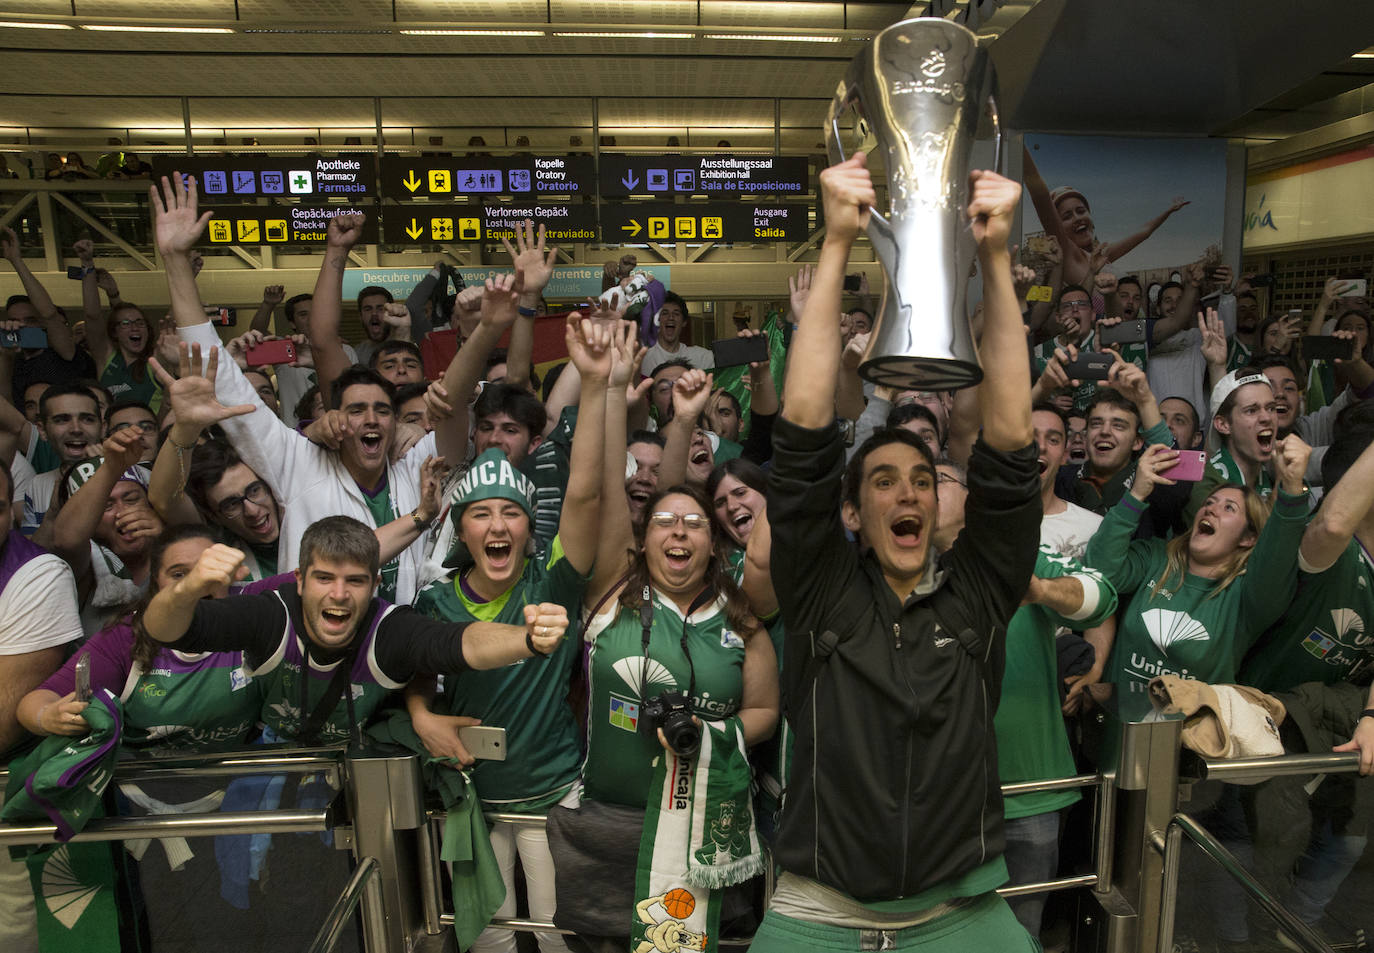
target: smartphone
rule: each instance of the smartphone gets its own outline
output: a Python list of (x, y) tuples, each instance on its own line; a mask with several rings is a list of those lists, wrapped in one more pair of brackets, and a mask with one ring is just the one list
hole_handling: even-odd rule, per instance
[(1301, 344), (1301, 353), (1304, 360), (1352, 360), (1355, 355), (1355, 341), (1331, 336), (1309, 336), (1302, 337)]
[(1193, 482), (1201, 479), (1205, 471), (1206, 463), (1206, 451), (1181, 450), (1176, 464), (1167, 470), (1160, 472), (1160, 476), (1171, 480)]
[(83, 280), (85, 273), (83, 266), (68, 266), (66, 269), (68, 279), (75, 280)]
[(1342, 293), (1341, 297), (1367, 297), (1368, 283), (1366, 278), (1358, 276), (1345, 276), (1340, 279), (1350, 286)]
[(714, 356), (715, 366), (719, 368), (742, 365), (754, 362), (769, 361), (768, 338), (761, 336), (740, 337), (716, 340), (710, 345)]
[(211, 323), (220, 326), (234, 326), (236, 323), (236, 309), (224, 307), (216, 307), (210, 306), (205, 308), (205, 314)]
[(265, 341), (257, 346), (248, 348), (245, 354), (246, 363), (250, 366), (257, 366), (293, 363), (296, 359), (295, 343), (287, 339)]
[(1098, 328), (1098, 343), (1102, 346), (1117, 344), (1142, 343), (1146, 341), (1146, 321), (1142, 319), (1124, 321), (1119, 324)]
[(506, 757), (506, 730), (501, 727), (477, 726), (459, 728), (458, 735), (462, 744), (473, 757), (479, 760), (504, 761)]
[(1072, 380), (1108, 380), (1110, 370), (1115, 363), (1115, 355), (1109, 352), (1080, 352), (1078, 358), (1064, 366), (1065, 373)]
[(843, 287), (844, 292), (858, 292), (861, 286), (862, 274), (853, 274), (844, 276)]
[(92, 696), (90, 669), (90, 652), (84, 652), (77, 661), (75, 667), (75, 700), (81, 702), (89, 702)]
[(0, 331), (0, 346), (36, 350), (47, 348), (48, 343), (46, 331), (42, 328), (27, 326), (13, 331)]

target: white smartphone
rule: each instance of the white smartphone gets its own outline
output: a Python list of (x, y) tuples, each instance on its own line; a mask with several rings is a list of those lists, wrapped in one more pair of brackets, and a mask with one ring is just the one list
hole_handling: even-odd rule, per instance
[(468, 752), (477, 760), (505, 761), (506, 757), (506, 731), (503, 727), (469, 726), (458, 729), (459, 739)]

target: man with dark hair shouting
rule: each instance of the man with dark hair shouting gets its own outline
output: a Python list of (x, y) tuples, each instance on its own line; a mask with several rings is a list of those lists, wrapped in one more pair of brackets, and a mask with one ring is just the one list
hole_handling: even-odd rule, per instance
[[(1041, 514), (1037, 452), (1031, 424), (1029, 363), (1006, 243), (1021, 187), (989, 171), (970, 173), (968, 214), (984, 278), (983, 381), (978, 395), (984, 430), (970, 457), (964, 527), (947, 554), (936, 557), (937, 471), (926, 445), (907, 430), (879, 430), (859, 448), (847, 469), (833, 406), (839, 359), (841, 284), (852, 243), (867, 223), (875, 192), (861, 152), (820, 174), (828, 233), (793, 346), (768, 493), (773, 579), (786, 629), (783, 675), (786, 712), (797, 744), (775, 852), (783, 874), (752, 948), (757, 953), (840, 948), (860, 932), (858, 949), (995, 950), (1032, 949), (1032, 942), (994, 889), (1007, 879), (1001, 802), (993, 724), (1005, 655), (1006, 624), (1026, 594), (1036, 560)], [(862, 555), (845, 539), (845, 528), (857, 535), (868, 551)]]

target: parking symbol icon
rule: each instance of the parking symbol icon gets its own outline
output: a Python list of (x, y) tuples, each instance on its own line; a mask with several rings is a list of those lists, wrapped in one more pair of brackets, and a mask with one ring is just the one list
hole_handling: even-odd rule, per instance
[(651, 240), (658, 239), (667, 239), (669, 236), (669, 219), (666, 217), (648, 217), (648, 236)]
[(204, 191), (208, 194), (222, 194), (228, 191), (227, 177), (226, 173), (222, 171), (207, 171), (203, 173), (203, 179)]
[(233, 183), (233, 191), (237, 194), (250, 194), (256, 192), (256, 176), (254, 172), (250, 170), (237, 170), (232, 173)]
[(668, 173), (666, 169), (649, 169), (646, 171), (647, 189), (650, 191), (667, 191), (669, 187), (668, 184)]
[(287, 175), (288, 186), (291, 194), (308, 194), (312, 192), (312, 173), (308, 170), (290, 170)]
[(285, 182), (283, 173), (279, 171), (263, 171), (261, 174), (261, 192), (269, 194), (282, 194), (285, 190)]

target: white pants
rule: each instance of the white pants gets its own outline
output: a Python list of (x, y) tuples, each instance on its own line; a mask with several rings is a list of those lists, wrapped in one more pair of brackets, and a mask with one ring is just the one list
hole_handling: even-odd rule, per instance
[[(490, 825), (490, 838), (506, 889), (506, 899), (495, 915), (501, 918), (515, 917), (517, 910), (514, 876), (517, 850), (524, 871), (530, 919), (545, 922), (552, 921), (556, 908), (554, 867), (544, 826), (500, 822)], [(516, 953), (517, 945), (514, 931), (489, 927), (480, 934), (471, 947), (472, 953)], [(541, 953), (569, 953), (562, 933), (535, 933)], [(559, 803), (563, 806), (575, 807), (579, 801), (578, 791), (574, 790)]]
[[(7, 953), (38, 953), (38, 942), (34, 895), (27, 867), (24, 861), (11, 860), (8, 849), (0, 848), (0, 948)], [(0, 789), (0, 804), (4, 799), (4, 792)]]

